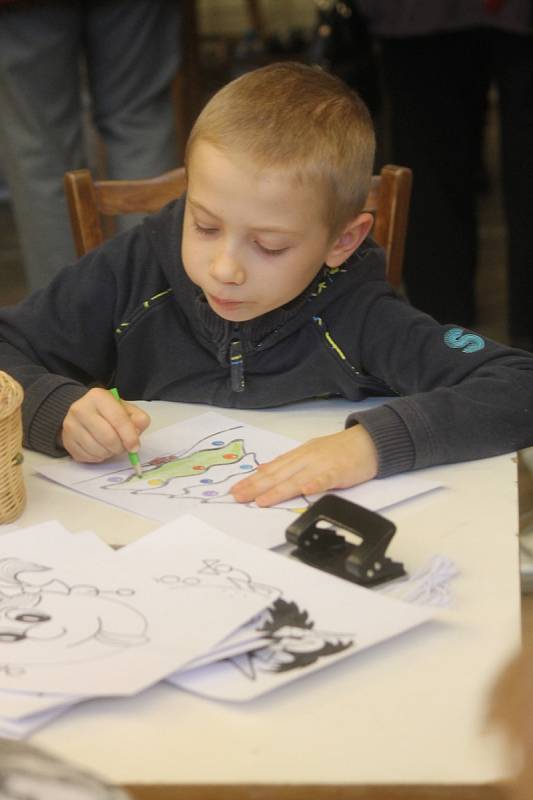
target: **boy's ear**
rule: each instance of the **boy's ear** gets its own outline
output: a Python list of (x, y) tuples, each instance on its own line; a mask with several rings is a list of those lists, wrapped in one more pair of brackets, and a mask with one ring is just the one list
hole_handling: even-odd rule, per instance
[(325, 260), (325, 264), (330, 267), (337, 267), (346, 261), (365, 239), (372, 227), (374, 220), (372, 215), (367, 212), (363, 212), (349, 222), (331, 246), (328, 252)]

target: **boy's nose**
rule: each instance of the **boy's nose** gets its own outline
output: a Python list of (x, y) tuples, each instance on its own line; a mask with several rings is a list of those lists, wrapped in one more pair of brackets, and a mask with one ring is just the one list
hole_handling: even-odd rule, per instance
[(240, 265), (239, 260), (231, 253), (227, 251), (223, 251), (214, 258), (211, 265), (211, 275), (218, 281), (222, 283), (231, 283), (240, 285), (244, 282), (245, 276), (244, 270)]

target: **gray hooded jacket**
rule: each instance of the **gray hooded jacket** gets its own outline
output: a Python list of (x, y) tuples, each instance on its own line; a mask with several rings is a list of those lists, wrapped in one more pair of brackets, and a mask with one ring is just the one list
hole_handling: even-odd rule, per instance
[(367, 428), (378, 450), (380, 478), (405, 470), (499, 454), (533, 444), (533, 354), (505, 347), (451, 324), (442, 326), (397, 296), (384, 278), (384, 253), (368, 239), (339, 270), (323, 269), (310, 286), (288, 305), (238, 325), (222, 319), (210, 309), (200, 289), (185, 274), (180, 255), (183, 200), (178, 200), (134, 229), (115, 238), (63, 270), (47, 288), (33, 294), (16, 307), (0, 309), (0, 368), (15, 377), (26, 390), (23, 409), (25, 446), (52, 455), (65, 455), (57, 446), (57, 434), (70, 405), (93, 385), (118, 386), (124, 399), (167, 400), (237, 408), (266, 408), (314, 397), (337, 396), (356, 401), (372, 396), (387, 396), (385, 404), (350, 414), (346, 425), (358, 423)]

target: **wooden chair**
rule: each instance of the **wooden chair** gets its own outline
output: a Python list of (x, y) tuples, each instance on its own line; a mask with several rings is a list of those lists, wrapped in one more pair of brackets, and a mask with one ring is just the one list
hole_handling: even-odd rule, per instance
[(117, 215), (133, 213), (154, 213), (161, 209), (165, 204), (178, 197), (184, 192), (186, 184), (185, 170), (183, 167), (162, 174), (154, 178), (137, 180), (116, 180), (94, 181), (89, 170), (85, 169), (65, 172), (64, 183), (76, 251), (81, 256), (103, 243), (106, 237), (104, 221)]
[[(103, 242), (105, 238), (103, 219), (119, 214), (156, 212), (164, 205), (182, 194), (186, 187), (185, 168), (179, 168), (151, 179), (122, 181), (93, 181), (91, 174), (87, 169), (66, 172), (64, 181), (76, 249), (80, 257)], [(387, 264), (387, 277), (392, 286), (399, 288), (401, 284), (404, 251), (412, 176), (411, 170), (405, 167), (387, 165), (373, 178), (365, 209), (374, 215), (375, 221), (372, 234), (377, 242), (385, 249)]]
[(384, 248), (386, 256), (386, 276), (390, 284), (397, 289), (401, 288), (404, 255), (412, 182), (412, 170), (406, 167), (391, 165), (386, 165), (381, 169), (380, 174), (372, 177), (371, 188), (365, 206), (365, 210), (371, 212), (375, 218), (372, 235), (376, 242)]

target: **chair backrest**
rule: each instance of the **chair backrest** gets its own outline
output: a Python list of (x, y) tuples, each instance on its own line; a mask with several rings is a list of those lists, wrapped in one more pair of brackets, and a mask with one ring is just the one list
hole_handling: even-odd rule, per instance
[[(184, 192), (186, 185), (185, 168), (179, 168), (150, 179), (121, 181), (93, 181), (90, 171), (86, 169), (66, 172), (64, 181), (76, 249), (80, 257), (103, 242), (105, 238), (103, 219), (120, 214), (137, 213), (153, 213)], [(410, 168), (389, 165), (385, 165), (379, 174), (372, 177), (371, 189), (364, 208), (375, 216), (372, 234), (376, 241), (385, 249), (388, 281), (397, 289), (401, 284), (403, 259), (409, 207), (412, 175)]]
[(384, 248), (386, 256), (386, 274), (388, 282), (396, 289), (400, 288), (402, 281), (403, 262), (411, 193), (412, 177), (411, 169), (403, 166), (385, 165), (381, 170), (379, 174), (372, 177), (371, 188), (365, 204), (365, 210), (371, 212), (375, 219), (372, 232), (372, 236), (379, 245)]

